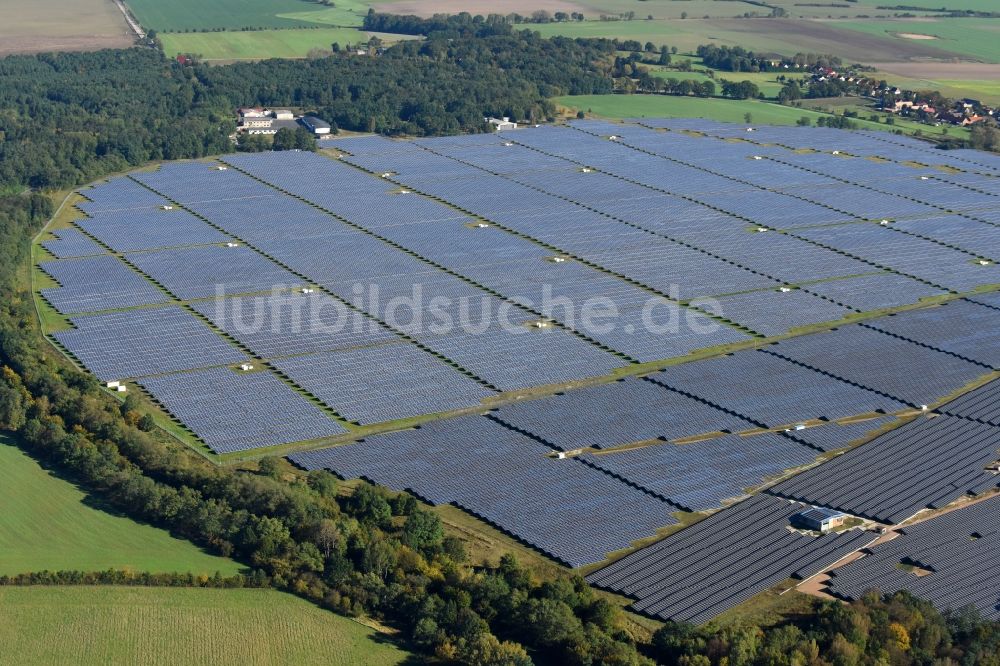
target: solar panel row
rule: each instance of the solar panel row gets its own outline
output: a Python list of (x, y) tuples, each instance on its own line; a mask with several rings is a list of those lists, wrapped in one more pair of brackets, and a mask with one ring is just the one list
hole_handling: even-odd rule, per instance
[(633, 606), (638, 611), (670, 620), (702, 623), (758, 593), (789, 577), (806, 578), (877, 538), (877, 534), (856, 529), (819, 536), (805, 535), (789, 529), (789, 518), (807, 507), (766, 495), (757, 495), (636, 552), (588, 576), (587, 580), (597, 586), (627, 595), (636, 600)]
[(99, 245), (78, 230), (70, 228), (58, 230), (53, 232), (55, 239), (42, 242), (43, 247), (58, 259), (64, 259), (104, 254), (105, 250)]
[(347, 432), (344, 428), (274, 375), (267, 371), (241, 372), (222, 367), (141, 379), (139, 383), (172, 414), (193, 431), (216, 453), (227, 453), (326, 437)]
[(409, 490), (435, 504), (454, 504), (496, 525), (542, 551), (574, 567), (603, 560), (608, 553), (628, 547), (633, 541), (653, 535), (656, 529), (676, 522), (670, 514), (677, 508), (576, 460), (554, 460), (549, 447), (489, 419), (473, 416), (442, 422), (433, 422), (415, 429), (370, 437), (356, 443), (289, 456), (292, 461), (307, 469), (326, 468), (345, 478), (361, 477), (397, 490)]
[(973, 605), (985, 619), (1000, 620), (1000, 576), (997, 565), (1000, 548), (1000, 498), (992, 498), (977, 504), (951, 512), (903, 529), (897, 538), (870, 549), (870, 554), (832, 571), (828, 587), (831, 593), (846, 599), (857, 599), (873, 588), (887, 595), (905, 589), (916, 596), (929, 600), (942, 611), (957, 610)]
[(970, 492), (982, 491), (984, 483), (993, 488), (1000, 486), (1000, 477), (985, 468), (1000, 457), (1000, 431), (997, 427), (951, 416), (939, 416), (929, 419), (922, 417), (822, 465), (779, 484), (768, 491), (774, 494), (824, 506), (885, 522), (898, 523), (925, 508), (939, 508)]

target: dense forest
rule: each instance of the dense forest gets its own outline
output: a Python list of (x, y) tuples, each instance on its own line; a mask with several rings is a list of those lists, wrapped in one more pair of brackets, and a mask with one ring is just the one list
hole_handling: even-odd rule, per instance
[[(623, 611), (572, 573), (541, 581), (508, 556), (492, 567), (469, 562), (461, 541), (446, 534), (438, 517), (409, 496), (362, 484), (351, 494), (328, 472), (296, 473), (281, 461), (266, 458), (254, 472), (213, 466), (153, 428), (134, 398), (119, 402), (49, 349), (38, 331), (32, 301), (23, 278), (31, 239), (54, 211), (48, 191), (75, 186), (150, 160), (198, 157), (229, 150), (233, 107), (252, 104), (294, 106), (313, 111), (343, 128), (419, 134), (481, 130), (485, 113), (539, 119), (551, 113), (550, 94), (610, 92), (611, 41), (540, 40), (535, 34), (497, 31), (481, 37), (431, 38), (390, 48), (380, 57), (337, 56), (306, 62), (275, 61), (222, 67), (182, 66), (149, 49), (9, 57), (0, 61), (0, 428), (13, 433), (28, 452), (125, 514), (163, 528), (248, 566), (244, 577), (201, 582), (92, 572), (32, 573), (0, 584), (57, 583), (195, 584), (269, 586), (290, 591), (338, 613), (373, 616), (398, 628), (409, 647), (449, 664), (647, 664), (851, 666), (855, 664), (999, 664), (1000, 627), (963, 612), (943, 617), (925, 604), (904, 596), (882, 601), (875, 596), (852, 605), (817, 602), (817, 612), (762, 629), (749, 624), (715, 629), (668, 624), (650, 639), (630, 633)], [(287, 133), (280, 142), (294, 147), (301, 138)]]
[(485, 115), (506, 115), (529, 121), (545, 119), (555, 111), (549, 96), (611, 92), (612, 84), (603, 64), (615, 47), (608, 41), (545, 40), (527, 31), (472, 39), (436, 38), (399, 44), (377, 57), (360, 57), (343, 53), (332, 57), (302, 61), (275, 60), (218, 67), (202, 65), (183, 66), (150, 49), (13, 56), (0, 60), (0, 180), (6, 193), (25, 188), (58, 188), (81, 184), (101, 175), (153, 160), (198, 157), (230, 151), (235, 107), (244, 105), (291, 106), (307, 109), (343, 129), (420, 135), (484, 130)]

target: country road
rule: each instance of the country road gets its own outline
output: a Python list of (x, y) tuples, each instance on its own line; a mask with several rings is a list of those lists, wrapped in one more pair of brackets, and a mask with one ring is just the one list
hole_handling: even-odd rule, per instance
[(132, 15), (129, 9), (123, 0), (113, 0), (113, 1), (121, 12), (129, 26), (139, 39), (145, 38), (145, 33), (142, 27), (135, 19)]

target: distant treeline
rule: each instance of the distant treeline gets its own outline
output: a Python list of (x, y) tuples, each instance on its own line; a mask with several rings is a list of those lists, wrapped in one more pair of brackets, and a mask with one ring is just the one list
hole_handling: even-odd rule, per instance
[(736, 46), (700, 45), (696, 52), (706, 65), (714, 69), (735, 72), (751, 72), (784, 71), (786, 65), (840, 67), (842, 63), (839, 57), (826, 54), (799, 53), (790, 58), (768, 54), (761, 54)]

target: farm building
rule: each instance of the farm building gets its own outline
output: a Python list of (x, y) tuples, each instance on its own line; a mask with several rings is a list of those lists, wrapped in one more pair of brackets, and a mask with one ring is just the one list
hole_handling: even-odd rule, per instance
[(314, 116), (304, 116), (298, 120), (303, 126), (315, 135), (326, 135), (331, 133), (331, 126), (326, 122)]

